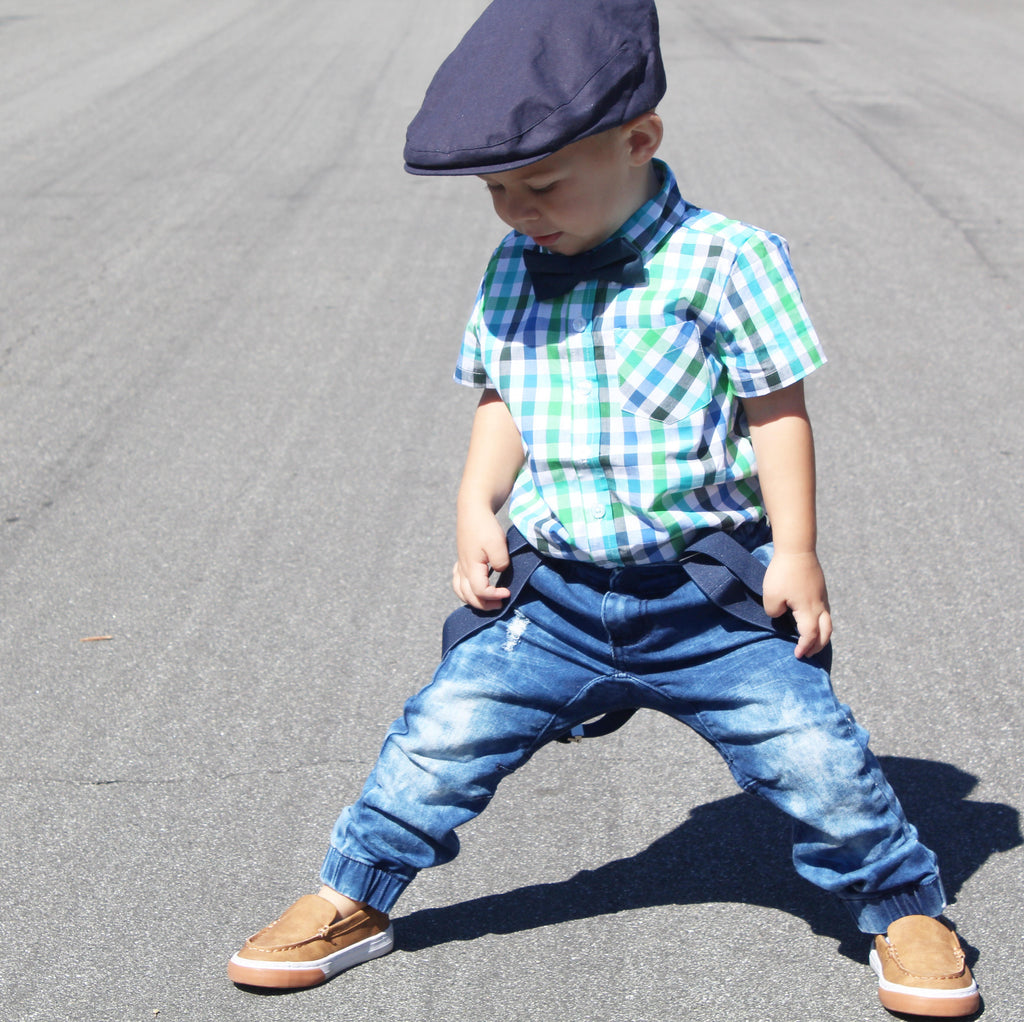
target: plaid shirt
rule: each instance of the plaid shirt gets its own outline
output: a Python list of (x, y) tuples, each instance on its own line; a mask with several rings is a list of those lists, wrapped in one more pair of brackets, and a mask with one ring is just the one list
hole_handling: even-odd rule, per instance
[(455, 369), (455, 379), (464, 385), (498, 390), (519, 428), (527, 456), (510, 498), (509, 517), (537, 550), (548, 555), (610, 565), (662, 563), (677, 560), (698, 533), (711, 528), (727, 529), (765, 517), (753, 450), (739, 398), (766, 394), (794, 383), (824, 363), (824, 355), (803, 306), (784, 239), (685, 203), (668, 166), (656, 161), (663, 187), (618, 230), (642, 250), (648, 284), (631, 287), (585, 280), (562, 298), (536, 302), (521, 257), (531, 239), (512, 231), (499, 245), (486, 270)]

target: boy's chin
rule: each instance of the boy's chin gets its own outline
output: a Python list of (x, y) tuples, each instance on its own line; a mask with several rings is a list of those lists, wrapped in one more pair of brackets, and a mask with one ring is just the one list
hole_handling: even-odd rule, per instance
[(602, 243), (601, 241), (592, 242), (576, 238), (570, 238), (562, 235), (555, 239), (549, 240), (533, 239), (537, 244), (554, 253), (565, 256), (572, 256), (579, 255), (596, 247)]

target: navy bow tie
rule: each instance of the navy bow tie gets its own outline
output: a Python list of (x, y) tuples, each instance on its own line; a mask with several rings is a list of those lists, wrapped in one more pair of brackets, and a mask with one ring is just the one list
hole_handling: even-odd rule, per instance
[(536, 298), (542, 301), (564, 295), (583, 280), (601, 280), (630, 285), (645, 283), (646, 275), (640, 250), (624, 237), (617, 237), (583, 253), (569, 256), (529, 249), (523, 250), (523, 258)]

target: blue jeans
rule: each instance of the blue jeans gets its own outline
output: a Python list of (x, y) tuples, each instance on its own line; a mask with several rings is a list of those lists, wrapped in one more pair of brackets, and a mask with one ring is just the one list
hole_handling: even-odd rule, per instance
[[(718, 749), (741, 787), (777, 805), (794, 820), (794, 864), (801, 876), (842, 898), (864, 933), (883, 933), (891, 921), (907, 914), (939, 915), (946, 903), (934, 856), (919, 840), (868, 747), (868, 736), (834, 695), (827, 672), (814, 663), (795, 659), (791, 640), (745, 624), (719, 611), (676, 566), (609, 568), (549, 561), (537, 569), (514, 611), (457, 645), (443, 660), (430, 684), (407, 702), (403, 715), (391, 728), (359, 799), (339, 816), (321, 875), (326, 885), (386, 912), (420, 869), (450, 861), (460, 850), (456, 829), (486, 808), (500, 780), (526, 762), (539, 748), (577, 724), (611, 710), (632, 706), (659, 710), (688, 725)], [(754, 554), (767, 563), (772, 548), (763, 544)]]

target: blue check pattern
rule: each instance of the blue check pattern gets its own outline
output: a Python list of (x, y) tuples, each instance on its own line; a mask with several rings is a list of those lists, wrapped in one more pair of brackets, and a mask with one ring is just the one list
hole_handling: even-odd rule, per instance
[(753, 451), (740, 400), (789, 386), (825, 363), (823, 351), (807, 316), (783, 238), (685, 203), (667, 165), (656, 162), (662, 189), (618, 231), (642, 250), (648, 282), (631, 287), (586, 280), (560, 299), (535, 301), (521, 256), (531, 239), (512, 231), (499, 245), (486, 270), (456, 366), (455, 380), (468, 386), (498, 390), (519, 427), (527, 456), (509, 501), (510, 519), (541, 553), (605, 565), (654, 564), (677, 560), (699, 532), (712, 528), (729, 529), (764, 516)]

